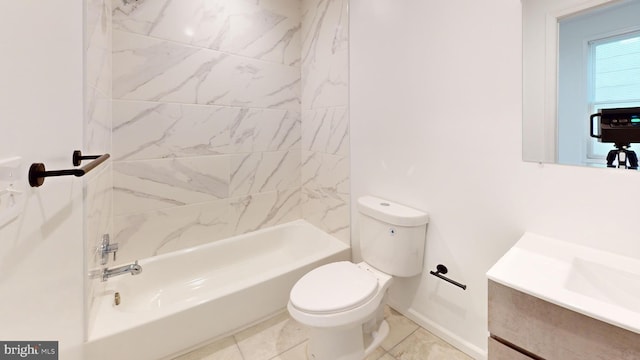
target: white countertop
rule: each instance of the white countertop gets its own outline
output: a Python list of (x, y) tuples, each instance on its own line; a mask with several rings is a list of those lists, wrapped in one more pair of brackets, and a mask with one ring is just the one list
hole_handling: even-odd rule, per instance
[(560, 306), (608, 323), (640, 334), (640, 260), (566, 242), (526, 232), (519, 241), (487, 272), (487, 277), (496, 282)]

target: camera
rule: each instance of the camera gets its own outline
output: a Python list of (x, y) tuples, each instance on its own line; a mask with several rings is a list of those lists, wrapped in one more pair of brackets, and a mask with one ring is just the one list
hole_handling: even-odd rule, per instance
[[(613, 163), (617, 160), (618, 163), (617, 168), (625, 168), (637, 170), (639, 166), (637, 154), (633, 151), (629, 149), (631, 143), (640, 143), (640, 107), (631, 107), (627, 108), (600, 109), (599, 113), (590, 115), (590, 136), (596, 138), (602, 143), (613, 143), (616, 149), (608, 152), (607, 159), (607, 167), (617, 167)], [(594, 134), (594, 118), (600, 117), (599, 126), (599, 134)]]
[[(620, 146), (627, 146), (631, 143), (640, 143), (640, 107), (631, 107), (627, 108), (600, 109), (598, 113), (590, 115), (590, 136), (594, 138), (598, 138), (601, 143), (613, 143)], [(599, 126), (599, 134), (594, 134), (594, 118), (600, 117)]]

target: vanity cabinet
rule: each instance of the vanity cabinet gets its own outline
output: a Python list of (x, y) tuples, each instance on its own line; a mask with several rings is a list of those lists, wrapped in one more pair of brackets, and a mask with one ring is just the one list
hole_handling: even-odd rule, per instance
[(640, 360), (640, 334), (623, 329), (556, 305), (493, 281), (489, 279), (488, 297), (489, 333), (489, 360), (519, 360), (536, 359), (559, 360)]
[(493, 338), (489, 337), (488, 341), (489, 359), (494, 360), (530, 360), (534, 358), (528, 356), (523, 353), (516, 350), (510, 346), (498, 341)]

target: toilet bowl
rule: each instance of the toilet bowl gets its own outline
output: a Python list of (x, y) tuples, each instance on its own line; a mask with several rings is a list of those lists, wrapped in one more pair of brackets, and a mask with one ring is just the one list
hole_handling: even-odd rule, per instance
[(315, 269), (301, 278), (291, 291), (288, 310), (293, 318), (311, 328), (309, 349), (309, 359), (361, 359), (377, 347), (388, 333), (388, 326), (383, 319), (384, 297), (392, 281), (392, 277), (377, 270), (364, 263), (355, 264), (347, 261), (342, 261), (325, 265)]
[(365, 261), (357, 264), (346, 261), (331, 263), (317, 268), (304, 275), (292, 288), (287, 309), (294, 319), (310, 328), (309, 342), (307, 352), (310, 360), (361, 360), (378, 347), (390, 331), (384, 317), (384, 308), (388, 288), (392, 285), (394, 276), (413, 276), (421, 273), (423, 264), (427, 217), (426, 213), (371, 196), (365, 196), (358, 199), (362, 256)]

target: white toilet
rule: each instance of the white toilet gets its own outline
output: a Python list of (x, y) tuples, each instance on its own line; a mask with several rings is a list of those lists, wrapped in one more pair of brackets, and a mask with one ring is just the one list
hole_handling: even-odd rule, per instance
[(304, 275), (292, 288), (287, 310), (294, 319), (310, 328), (310, 337), (307, 351), (310, 360), (361, 360), (379, 346), (389, 332), (389, 327), (383, 317), (385, 296), (394, 276), (409, 277), (422, 273), (428, 214), (408, 207), (370, 196), (365, 196), (358, 199), (360, 243), (363, 262), (356, 264), (344, 261), (327, 264), (317, 268)]

